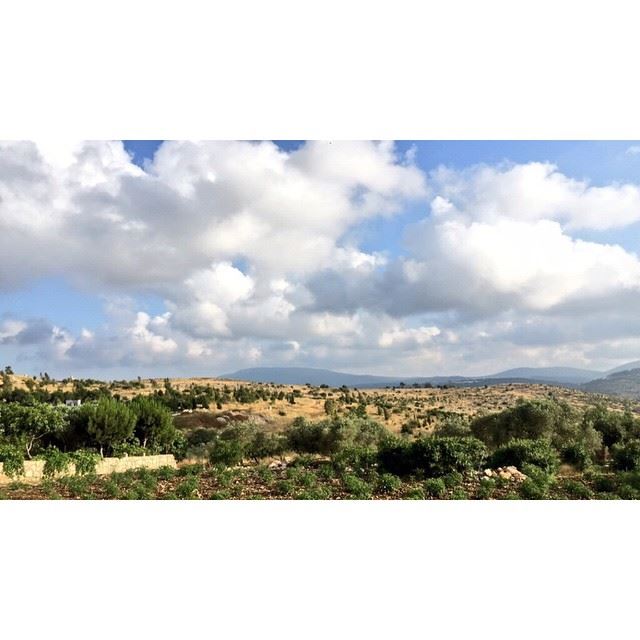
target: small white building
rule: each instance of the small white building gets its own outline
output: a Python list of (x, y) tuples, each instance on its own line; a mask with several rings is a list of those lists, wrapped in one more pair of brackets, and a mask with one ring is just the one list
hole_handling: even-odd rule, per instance
[(65, 405), (71, 407), (77, 406), (81, 406), (82, 402), (81, 399), (69, 399), (65, 400)]

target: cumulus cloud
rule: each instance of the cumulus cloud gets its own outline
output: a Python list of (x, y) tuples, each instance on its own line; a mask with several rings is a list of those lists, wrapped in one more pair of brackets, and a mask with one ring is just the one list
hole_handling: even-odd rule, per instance
[[(288, 152), (269, 142), (165, 142), (143, 169), (135, 165), (120, 142), (71, 143), (0, 143), (0, 290), (11, 291), (40, 276), (61, 275), (72, 283), (106, 296), (104, 323), (76, 332), (42, 319), (3, 316), (0, 320), (0, 344), (70, 366), (140, 367), (223, 371), (250, 364), (279, 362), (414, 373), (473, 371), (475, 367), (530, 362), (575, 364), (610, 358), (620, 340), (632, 340), (627, 329), (639, 312), (640, 262), (635, 254), (617, 245), (596, 240), (599, 231), (624, 227), (640, 220), (640, 188), (633, 184), (598, 185), (568, 177), (551, 163), (481, 165), (459, 170), (442, 167), (426, 175), (415, 163), (415, 150), (402, 155), (391, 142), (310, 142)], [(422, 208), (422, 220), (406, 226), (403, 250), (396, 256), (358, 246), (356, 229), (372, 219), (401, 215), (409, 206)], [(136, 307), (136, 296), (147, 293), (163, 300), (164, 310), (151, 313)], [(589, 241), (579, 238), (580, 229), (592, 232)]]

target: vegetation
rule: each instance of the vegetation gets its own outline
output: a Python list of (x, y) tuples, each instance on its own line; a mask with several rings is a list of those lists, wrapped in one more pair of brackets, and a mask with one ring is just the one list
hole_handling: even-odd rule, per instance
[[(472, 412), (448, 401), (488, 397), (483, 389), (391, 389), (383, 392), (327, 387), (190, 382), (180, 387), (170, 380), (105, 382), (85, 380), (53, 381), (46, 373), (37, 378), (17, 379), (13, 372), (3, 369), (0, 390), (0, 458), (5, 476), (20, 481), (27, 459), (43, 460), (45, 480), (38, 485), (6, 482), (0, 489), (5, 497), (154, 499), (218, 499), (259, 498), (314, 499), (541, 499), (640, 498), (640, 424), (633, 405), (569, 402), (573, 396), (549, 389), (535, 397), (517, 397), (518, 385), (506, 385), (492, 401)], [(171, 452), (181, 462), (178, 471), (169, 468), (96, 477), (95, 470), (101, 456), (145, 455)], [(64, 406), (68, 399), (82, 401), (80, 406)]]

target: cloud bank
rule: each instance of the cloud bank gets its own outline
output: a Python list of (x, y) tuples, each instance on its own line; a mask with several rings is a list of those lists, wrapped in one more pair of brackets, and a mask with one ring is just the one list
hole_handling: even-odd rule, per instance
[[(299, 364), (402, 374), (481, 373), (516, 364), (561, 364), (604, 366), (639, 355), (638, 320), (640, 265), (637, 255), (618, 245), (597, 240), (598, 234), (640, 222), (640, 187), (634, 184), (595, 185), (568, 177), (552, 164), (538, 163), (473, 166), (460, 170), (442, 167), (428, 174), (414, 163), (413, 153), (401, 154), (392, 143), (308, 142), (289, 152), (270, 142), (164, 142), (143, 169), (135, 164), (119, 141), (70, 144), (0, 143), (0, 291), (18, 290), (37, 278), (56, 276), (105, 299), (105, 316), (97, 325), (75, 332), (42, 318), (17, 317), (11, 309), (0, 309), (0, 345), (28, 361), (70, 372), (83, 368), (180, 372), (220, 372), (251, 364)], [(405, 229), (402, 251), (391, 254), (384, 245), (366, 252), (355, 240), (357, 228), (375, 219), (394, 220)], [(153, 315), (135, 305), (141, 294), (161, 298), (165, 310)], [(408, 209), (422, 211), (419, 222), (404, 219)]]

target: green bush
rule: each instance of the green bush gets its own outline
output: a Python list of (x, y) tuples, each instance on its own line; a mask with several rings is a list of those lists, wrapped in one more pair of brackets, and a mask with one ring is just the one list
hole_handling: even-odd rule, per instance
[(577, 470), (584, 470), (590, 466), (592, 462), (592, 456), (584, 444), (579, 442), (568, 445), (561, 450), (561, 458), (563, 462), (573, 465)]
[(425, 494), (430, 497), (437, 498), (443, 497), (446, 492), (446, 486), (444, 480), (440, 478), (432, 478), (425, 481), (423, 485)]
[(23, 450), (17, 446), (5, 444), (0, 446), (0, 460), (3, 464), (3, 471), (5, 475), (14, 478), (23, 474), (24, 474), (24, 457)]
[(44, 452), (39, 456), (46, 461), (43, 470), (43, 474), (45, 478), (53, 478), (56, 474), (60, 474), (66, 471), (69, 467), (72, 460), (71, 455), (60, 451), (54, 448), (44, 450)]
[(176, 496), (180, 499), (192, 499), (197, 498), (198, 484), (198, 477), (192, 475), (187, 477), (176, 487), (175, 492)]
[(95, 473), (96, 468), (99, 457), (97, 453), (85, 450), (78, 450), (71, 453), (70, 456), (75, 466), (76, 475), (80, 475), (81, 476)]
[(519, 493), (522, 498), (533, 500), (540, 500), (549, 498), (549, 492), (554, 483), (554, 479), (552, 474), (547, 472), (538, 465), (524, 463), (521, 470), (527, 475), (527, 479), (519, 485)]
[(349, 416), (333, 416), (329, 419), (314, 423), (308, 421), (300, 417), (295, 419), (292, 426), (287, 433), (288, 446), (293, 450), (300, 453), (316, 453), (331, 455), (350, 447), (376, 448), (381, 441), (388, 436), (387, 430), (374, 420), (354, 415)]
[(229, 466), (235, 466), (241, 463), (244, 457), (244, 448), (241, 442), (234, 440), (224, 440), (220, 438), (214, 442), (210, 448), (209, 459), (210, 463), (215, 465), (218, 464)]
[(544, 440), (519, 439), (515, 439), (504, 445), (498, 448), (491, 457), (489, 463), (491, 467), (514, 466), (522, 471), (525, 464), (534, 465), (549, 473), (554, 472), (559, 467), (559, 458), (557, 453), (550, 443)]
[(480, 468), (486, 459), (487, 453), (485, 445), (477, 439), (472, 437), (450, 437), (432, 436), (420, 438), (410, 442), (396, 440), (387, 442), (383, 444), (379, 453), (379, 461), (381, 468), (397, 475), (404, 475), (422, 473), (428, 477), (436, 477), (445, 475), (453, 471), (461, 472)]
[(383, 473), (376, 479), (376, 492), (383, 494), (392, 494), (398, 492), (402, 485), (402, 481), (395, 475), (387, 473)]
[(343, 484), (346, 491), (355, 499), (369, 499), (372, 495), (371, 487), (368, 483), (357, 476), (352, 474), (347, 474), (343, 476)]
[(612, 448), (612, 460), (613, 466), (616, 470), (625, 471), (633, 471), (640, 470), (640, 440), (635, 439), (624, 443), (615, 444)]
[(593, 497), (593, 493), (589, 487), (579, 480), (569, 479), (564, 479), (560, 485), (560, 490), (566, 494), (566, 496), (572, 499), (590, 499)]
[(565, 431), (568, 425), (577, 423), (576, 416), (566, 403), (560, 403), (550, 400), (529, 400), (519, 402), (516, 406), (497, 413), (479, 417), (473, 420), (471, 424), (471, 431), (473, 435), (481, 440), (491, 447), (499, 447), (514, 439), (536, 439), (545, 438), (550, 440), (554, 434)]

